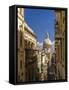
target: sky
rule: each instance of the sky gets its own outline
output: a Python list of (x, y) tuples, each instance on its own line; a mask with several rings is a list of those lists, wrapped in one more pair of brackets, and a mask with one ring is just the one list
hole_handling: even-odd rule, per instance
[(25, 13), (24, 17), (25, 15), (25, 20), (26, 22), (30, 27), (36, 34), (37, 40), (38, 42), (42, 43), (46, 36), (46, 33), (49, 33), (49, 38), (50, 36), (51, 41), (54, 41), (54, 35), (55, 31), (54, 33), (55, 29), (55, 11), (54, 10), (40, 9), (27, 9), (26, 7), (25, 11), (24, 15)]

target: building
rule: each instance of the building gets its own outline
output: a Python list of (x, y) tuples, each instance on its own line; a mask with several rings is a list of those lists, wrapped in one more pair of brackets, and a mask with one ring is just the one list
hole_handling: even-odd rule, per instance
[(36, 47), (37, 51), (37, 64), (39, 76), (39, 80), (41, 80), (41, 62), (42, 64), (41, 59), (42, 53), (43, 43), (41, 43), (37, 42), (37, 49)]
[(24, 42), (25, 56), (25, 76), (26, 74), (25, 80), (28, 81), (36, 81), (37, 77), (37, 58), (36, 51), (37, 53), (36, 46), (36, 42), (37, 42), (35, 33), (34, 33), (30, 27), (28, 26), (26, 22), (24, 22)]
[(22, 8), (18, 8), (18, 36), (17, 34), (18, 38), (18, 60), (17, 63), (18, 61), (17, 67), (18, 65), (17, 74), (17, 81), (25, 81), (25, 64), (24, 51), (24, 9)]
[(37, 63), (36, 48), (36, 40), (37, 42), (36, 36), (32, 29), (28, 26), (24, 19), (24, 9), (22, 8), (18, 8), (18, 69), (17, 70), (18, 72), (17, 77), (18, 75), (17, 81), (21, 81), (19, 82), (23, 81), (21, 82), (26, 81), (34, 81), (35, 80), (37, 76), (36, 77), (37, 69), (36, 71), (37, 67), (36, 69), (37, 65), (36, 63)]
[(43, 49), (47, 56), (49, 60), (49, 65), (51, 65), (51, 58), (52, 54), (51, 51), (52, 43), (49, 37), (49, 34), (47, 33), (46, 37), (43, 43)]
[(51, 59), (52, 55), (51, 50), (52, 43), (49, 37), (49, 36), (48, 32), (45, 39), (44, 38), (43, 47), (41, 59), (43, 60), (41, 60), (42, 62), (42, 80), (48, 80), (48, 65), (50, 68), (51, 64)]
[(64, 81), (65, 77), (65, 11), (61, 10), (57, 10), (55, 11), (56, 15), (56, 20), (55, 31), (56, 29), (55, 34), (55, 44), (56, 58), (56, 79), (59, 80), (63, 79)]
[(52, 53), (51, 61), (51, 65), (49, 66), (48, 64), (48, 80), (56, 80), (56, 67), (55, 56), (55, 52)]
[(36, 35), (32, 29), (28, 26), (26, 22), (24, 22), (24, 46), (25, 48), (29, 48), (36, 49), (36, 45), (37, 41), (36, 39)]

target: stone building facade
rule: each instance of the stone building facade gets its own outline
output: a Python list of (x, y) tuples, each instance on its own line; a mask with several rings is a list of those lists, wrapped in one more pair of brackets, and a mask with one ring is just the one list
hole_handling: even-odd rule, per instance
[(55, 45), (56, 59), (56, 79), (59, 80), (63, 79), (64, 81), (65, 77), (65, 11), (61, 10), (57, 10), (55, 11), (56, 13), (56, 21), (55, 30), (56, 28), (55, 35)]
[[(17, 75), (18, 73), (17, 77), (18, 75), (17, 81), (21, 81), (19, 82), (23, 81), (21, 82), (26, 81), (30, 81), (35, 80), (35, 79), (36, 73), (35, 75), (36, 71), (36, 49), (35, 51), (36, 45), (36, 36), (32, 29), (28, 26), (24, 19), (24, 9), (22, 8), (18, 8), (18, 62), (17, 60), (18, 64), (18, 66), (17, 73), (18, 71)], [(33, 76), (34, 74), (35, 76)]]
[(18, 41), (18, 62), (17, 60), (18, 64), (17, 67), (18, 65), (17, 74), (17, 81), (25, 81), (25, 64), (24, 51), (24, 9), (20, 8), (18, 8), (18, 14), (17, 12), (18, 16), (18, 36), (17, 34), (18, 38), (17, 37)]
[(46, 38), (44, 40), (43, 44), (43, 48), (41, 57), (42, 65), (42, 80), (48, 80), (48, 71), (49, 73), (48, 68), (49, 67), (51, 66), (51, 59), (52, 55), (51, 50), (52, 43), (49, 37), (49, 34), (47, 32)]

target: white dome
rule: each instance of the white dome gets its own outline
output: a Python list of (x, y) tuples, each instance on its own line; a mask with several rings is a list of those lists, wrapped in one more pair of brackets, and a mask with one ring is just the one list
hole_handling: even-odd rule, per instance
[(44, 41), (44, 44), (52, 45), (52, 43), (50, 39), (48, 38), (47, 37)]
[(48, 32), (44, 41), (44, 45), (52, 45), (52, 43), (49, 37), (49, 36)]

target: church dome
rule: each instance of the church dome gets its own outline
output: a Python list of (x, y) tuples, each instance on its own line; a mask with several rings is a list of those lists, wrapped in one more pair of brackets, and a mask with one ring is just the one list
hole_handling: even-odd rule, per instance
[(43, 44), (44, 42), (44, 47), (51, 46), (52, 44), (52, 43), (49, 37), (49, 34), (47, 32), (46, 39), (45, 37)]

